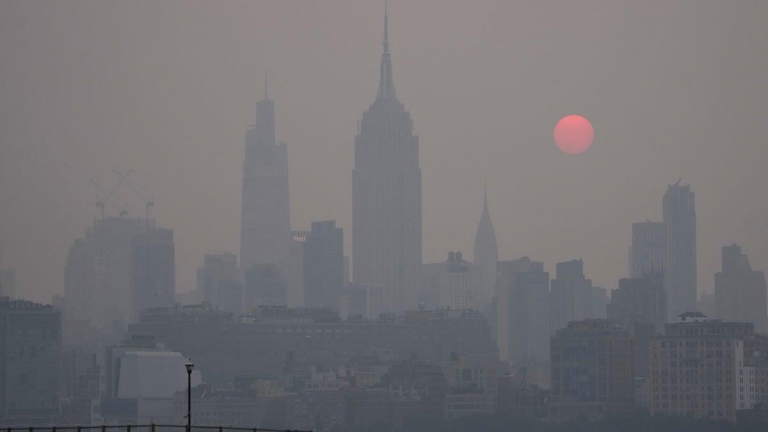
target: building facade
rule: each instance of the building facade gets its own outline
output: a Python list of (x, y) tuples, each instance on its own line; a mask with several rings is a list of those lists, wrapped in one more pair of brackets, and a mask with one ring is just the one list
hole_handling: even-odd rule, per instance
[(585, 416), (592, 418), (599, 418), (605, 415), (630, 411), (634, 406), (634, 380), (632, 368), (632, 340), (630, 334), (616, 325), (606, 320), (584, 320), (569, 323), (567, 328), (561, 329), (551, 338), (551, 359), (552, 389), (550, 415), (555, 418), (567, 418)]
[(238, 266), (237, 255), (232, 253), (224, 252), (209, 252), (204, 255), (203, 267), (197, 269), (197, 289), (202, 295), (202, 300), (216, 309), (223, 311), (237, 313), (243, 312), (243, 287)]
[(607, 295), (606, 290), (592, 285), (592, 281), (584, 276), (583, 262), (580, 258), (556, 264), (556, 278), (552, 279), (551, 284), (549, 305), (550, 309), (550, 335), (558, 330), (566, 327), (569, 322), (587, 319), (604, 318), (606, 313), (605, 308), (607, 301)]
[(503, 261), (499, 263), (496, 300), (497, 312), (497, 340), (501, 357), (518, 365), (534, 365), (549, 362), (549, 356), (549, 273), (544, 271), (543, 264), (526, 257), (513, 261)]
[(629, 277), (640, 277), (646, 273), (657, 271), (662, 271), (664, 266), (666, 237), (664, 223), (647, 221), (632, 224), (632, 236), (630, 268)]
[(344, 285), (343, 230), (336, 227), (335, 221), (312, 222), (311, 230), (304, 243), (303, 265), (304, 291), (304, 306), (325, 306), (335, 308), (339, 308), (339, 301)]
[(715, 274), (715, 306), (716, 316), (727, 321), (741, 321), (753, 323), (757, 332), (765, 333), (768, 329), (768, 322), (766, 298), (766, 280), (763, 272), (752, 270), (748, 256), (742, 253), (740, 246), (734, 244), (722, 248), (722, 271)]
[(86, 229), (85, 238), (77, 239), (70, 247), (65, 269), (65, 281), (64, 292), (67, 300), (64, 319), (68, 322), (80, 321), (94, 328), (110, 328), (127, 325), (132, 316), (132, 243), (134, 238), (153, 229), (154, 223), (141, 218), (115, 217), (109, 217), (96, 220), (92, 226)]
[(131, 321), (137, 321), (141, 312), (146, 309), (160, 307), (169, 307), (175, 305), (175, 271), (175, 249), (172, 230), (155, 228), (134, 237), (131, 243)]
[(664, 270), (665, 280), (665, 288), (668, 294), (668, 321), (673, 323), (680, 314), (691, 311), (695, 311), (697, 298), (697, 273), (695, 197), (689, 185), (681, 185), (679, 182), (669, 186), (663, 200), (663, 222), (665, 226), (665, 238), (666, 246)]
[(245, 147), (243, 168), (240, 265), (244, 272), (256, 264), (271, 264), (286, 266), (289, 253), (290, 231), (290, 215), (287, 144), (276, 142), (274, 102), (269, 98), (265, 79), (264, 98), (257, 103), (255, 124), (249, 127), (245, 135)]
[(664, 334), (652, 338), (650, 352), (649, 403), (651, 415), (679, 415), (735, 421), (739, 410), (748, 410), (765, 401), (768, 390), (768, 340), (763, 336), (754, 334), (754, 326), (750, 323), (710, 320), (701, 313), (681, 314), (679, 322), (667, 324)]
[(410, 115), (396, 97), (388, 39), (387, 19), (385, 15), (383, 45), (378, 92), (374, 101), (363, 115), (355, 141), (355, 163), (352, 178), (353, 222), (353, 282), (365, 285), (380, 285), (384, 288), (385, 312), (399, 312), (415, 309), (418, 301), (419, 275), (422, 259), (422, 194), (418, 138), (413, 132), (413, 123)]
[(60, 415), (61, 379), (62, 323), (61, 312), (50, 305), (43, 305), (21, 300), (12, 301), (7, 298), (0, 298), (0, 423), (11, 425), (51, 422)]
[(448, 258), (443, 264), (440, 278), (439, 307), (451, 309), (470, 309), (479, 310), (479, 304), (476, 289), (473, 285), (473, 268), (472, 264), (464, 260), (461, 252), (450, 252)]

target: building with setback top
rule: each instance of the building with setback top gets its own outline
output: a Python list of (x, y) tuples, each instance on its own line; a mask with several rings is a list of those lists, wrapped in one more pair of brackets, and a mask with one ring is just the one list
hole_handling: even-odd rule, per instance
[(363, 115), (355, 141), (355, 159), (352, 180), (353, 220), (352, 244), (353, 250), (353, 279), (355, 283), (365, 285), (380, 285), (384, 288), (384, 312), (398, 312), (415, 309), (418, 301), (419, 276), (422, 260), (422, 194), (418, 136), (414, 135), (412, 119), (396, 96), (388, 38), (388, 18), (385, 12), (383, 44), (378, 91), (374, 101)]
[(266, 77), (265, 78), (264, 98), (257, 103), (255, 124), (249, 127), (245, 135), (245, 149), (243, 171), (241, 224), (241, 242), (240, 265), (243, 270), (248, 270), (256, 264), (270, 264), (286, 266), (289, 254), (290, 230), (290, 219), (287, 144), (276, 142), (274, 102), (268, 97)]

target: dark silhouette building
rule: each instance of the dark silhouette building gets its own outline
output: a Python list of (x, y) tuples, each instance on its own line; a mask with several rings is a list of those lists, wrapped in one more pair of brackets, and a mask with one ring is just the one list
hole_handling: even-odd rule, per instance
[(304, 306), (326, 306), (334, 308), (339, 308), (339, 298), (344, 287), (343, 275), (344, 271), (343, 240), (343, 232), (341, 228), (337, 228), (335, 221), (312, 222), (310, 232), (305, 239), (303, 256)]
[(690, 189), (690, 185), (680, 185), (679, 181), (673, 185), (669, 185), (663, 200), (663, 220), (665, 227), (665, 237), (666, 247), (664, 271), (665, 279), (664, 285), (668, 295), (668, 321), (673, 322), (680, 314), (696, 310), (697, 292), (696, 218), (694, 193)]
[(569, 323), (567, 328), (561, 329), (551, 339), (552, 397), (550, 407), (550, 415), (555, 418), (568, 418), (584, 416), (591, 418), (598, 418), (610, 414), (631, 411), (634, 405), (634, 381), (632, 367), (632, 339), (627, 331), (606, 320), (584, 320)]
[(7, 425), (29, 424), (30, 419), (43, 423), (51, 423), (60, 415), (61, 380), (62, 323), (61, 312), (52, 306), (20, 300), (12, 301), (5, 297), (0, 297), (0, 423)]

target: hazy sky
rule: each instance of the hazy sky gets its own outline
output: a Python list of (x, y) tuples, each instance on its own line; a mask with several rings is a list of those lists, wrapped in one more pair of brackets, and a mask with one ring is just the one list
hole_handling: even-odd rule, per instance
[[(667, 185), (682, 177), (697, 193), (699, 289), (712, 290), (714, 272), (720, 269), (720, 246), (740, 242), (755, 268), (768, 270), (768, 168), (768, 1), (540, 1), (390, 0), (390, 37), (397, 94), (412, 115), (421, 146), (425, 262), (443, 260), (449, 250), (462, 250), (469, 257), (481, 209), (483, 176), (487, 176), (489, 202), (502, 260), (527, 255), (542, 261), (552, 274), (555, 262), (582, 256), (588, 276), (601, 286), (614, 287), (626, 271), (631, 222), (661, 219), (661, 200)], [(292, 227), (305, 230), (313, 220), (336, 219), (344, 229), (347, 254), (351, 243), (351, 174), (356, 123), (375, 96), (381, 47), (383, 1), (78, 1), (0, 1), (0, 233), (3, 265), (17, 268), (21, 294), (43, 302), (62, 290), (67, 248), (98, 215), (91, 178), (109, 187), (116, 179), (111, 170), (135, 170), (132, 180), (146, 195), (155, 194), (157, 223), (175, 229), (178, 291), (193, 289), (196, 269), (206, 250), (238, 251), (243, 133), (254, 117), (265, 68), (270, 70), (270, 95), (276, 103), (278, 139), (289, 144)], [(563, 155), (552, 143), (552, 128), (560, 117), (576, 112), (591, 119), (597, 136), (591, 149), (580, 156)], [(116, 195), (133, 215), (143, 215), (143, 206), (126, 188)]]

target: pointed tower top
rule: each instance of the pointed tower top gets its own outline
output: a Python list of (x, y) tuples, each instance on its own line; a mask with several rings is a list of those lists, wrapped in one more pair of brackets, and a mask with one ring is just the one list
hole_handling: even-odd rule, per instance
[(383, 46), (380, 69), (380, 80), (376, 100), (397, 100), (393, 79), (391, 59), (389, 51), (388, 30), (388, 22), (387, 1), (385, 0), (384, 21), (384, 29), (382, 42)]
[(385, 0), (384, 3), (384, 26), (383, 43), (384, 53), (389, 53), (388, 34), (388, 17), (387, 4), (387, 0)]

